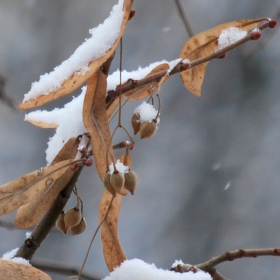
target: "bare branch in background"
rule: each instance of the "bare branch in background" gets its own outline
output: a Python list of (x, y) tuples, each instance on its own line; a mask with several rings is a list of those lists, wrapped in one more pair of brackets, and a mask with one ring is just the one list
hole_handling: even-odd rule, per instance
[(5, 84), (6, 80), (3, 75), (0, 74), (0, 98), (1, 102), (2, 102), (11, 108), (18, 111), (18, 108), (14, 99), (7, 95), (5, 88)]
[(175, 3), (178, 10), (178, 13), (181, 19), (182, 20), (187, 31), (189, 36), (190, 37), (194, 36), (194, 32), (193, 32), (192, 28), (185, 11), (184, 10), (180, 2), (180, 0), (175, 0)]

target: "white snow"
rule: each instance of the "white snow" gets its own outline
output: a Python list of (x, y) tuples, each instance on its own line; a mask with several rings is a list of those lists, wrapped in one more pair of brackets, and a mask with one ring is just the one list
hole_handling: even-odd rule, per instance
[[(170, 69), (171, 69), (183, 59), (179, 58), (169, 62), (169, 61), (164, 60), (157, 62), (152, 63), (148, 66), (143, 68), (139, 66), (138, 70), (130, 71), (123, 70), (122, 73), (122, 82), (123, 82), (129, 79), (134, 79), (138, 80), (143, 78), (149, 74), (153, 69), (159, 65), (164, 64), (164, 63), (168, 64)], [(108, 83), (107, 87), (107, 91), (110, 90), (114, 90), (116, 87), (120, 82), (120, 74), (119, 70), (118, 70), (109, 75), (109, 76), (107, 80)]]
[[(140, 123), (147, 122), (145, 121), (152, 122), (153, 118), (154, 120), (156, 116), (158, 111), (154, 108), (154, 106), (144, 101), (143, 102), (143, 103), (137, 107), (135, 108), (134, 113), (139, 115), (140, 119)], [(159, 123), (159, 119), (158, 117), (157, 123)]]
[(18, 257), (14, 257), (16, 254), (19, 248), (16, 248), (8, 252), (4, 253), (2, 259), (4, 260), (8, 260), (13, 262), (16, 263), (28, 266), (31, 266), (28, 260), (27, 260), (23, 258)]
[[(65, 104), (63, 108), (56, 108), (51, 111), (41, 110), (36, 110), (25, 115), (25, 121), (32, 120), (37, 122), (41, 122), (58, 126), (55, 135), (49, 139), (48, 146), (46, 153), (46, 159), (48, 164), (51, 163), (54, 158), (64, 145), (71, 137), (75, 137), (86, 132), (82, 118), (82, 114), (84, 98), (86, 91), (86, 87), (82, 87), (82, 92), (78, 97), (74, 97), (69, 103)], [(181, 60), (177, 59), (170, 62), (166, 61), (155, 62), (144, 68), (139, 67), (138, 70), (130, 72), (124, 70), (122, 75), (124, 80), (131, 78), (134, 79), (140, 79), (144, 77), (157, 66), (164, 63), (168, 63), (172, 67)], [(140, 105), (137, 110), (140, 110), (141, 114), (141, 122), (146, 120), (151, 121), (157, 115), (157, 111), (152, 105), (145, 103), (148, 105)], [(114, 89), (119, 83), (119, 71), (116, 71), (108, 77), (108, 85), (107, 89)], [(159, 117), (157, 121), (157, 125), (159, 122)]]
[(46, 151), (46, 159), (48, 163), (51, 163), (55, 156), (56, 156), (63, 146), (70, 138), (75, 137), (86, 132), (83, 122), (82, 113), (83, 103), (86, 90), (86, 87), (82, 87), (82, 93), (78, 97), (74, 97), (72, 101), (64, 105), (64, 107), (60, 109), (56, 108), (51, 111), (43, 111), (39, 110), (28, 113), (25, 117), (25, 120), (30, 120), (41, 121), (47, 123), (57, 123), (58, 127), (54, 136), (50, 139), (48, 143), (48, 147)]
[(38, 82), (34, 82), (29, 92), (24, 97), (23, 102), (36, 97), (42, 94), (47, 94), (59, 88), (63, 82), (67, 79), (74, 73), (79, 72), (84, 73), (88, 71), (87, 67), (90, 61), (97, 59), (106, 53), (112, 46), (116, 40), (120, 31), (122, 22), (123, 14), (122, 8), (123, 6), (123, 0), (120, 0), (117, 5), (114, 6), (108, 18), (101, 24), (97, 27), (90, 30), (91, 38), (85, 40), (85, 42), (77, 48), (75, 52), (68, 59), (63, 62), (59, 66), (55, 67), (53, 71), (40, 76), (40, 80)]
[[(122, 173), (126, 173), (129, 172), (129, 167), (124, 165), (122, 162), (120, 162), (119, 158), (116, 163), (116, 167), (118, 171)], [(109, 167), (109, 172), (111, 175), (114, 171), (114, 167), (112, 163), (111, 163)]]
[(229, 181), (226, 185), (224, 189), (227, 190), (231, 185), (231, 181)]
[(216, 47), (216, 51), (217, 51), (233, 44), (239, 40), (243, 38), (247, 35), (247, 32), (240, 29), (241, 28), (234, 27), (230, 27), (228, 28), (223, 30), (219, 36), (218, 41), (218, 46)]
[(133, 259), (131, 260), (127, 260), (122, 263), (120, 267), (117, 268), (106, 277), (102, 280), (212, 280), (211, 276), (207, 273), (200, 271), (195, 273), (191, 272), (181, 273), (177, 273), (173, 271), (165, 270), (156, 268), (155, 264), (148, 264), (141, 260), (137, 259)]

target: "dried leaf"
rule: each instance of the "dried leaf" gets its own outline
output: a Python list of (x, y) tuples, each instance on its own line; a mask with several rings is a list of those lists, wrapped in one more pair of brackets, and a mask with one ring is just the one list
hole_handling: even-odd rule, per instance
[[(244, 31), (248, 31), (256, 27), (263, 19), (259, 19), (255, 20), (239, 20), (226, 23), (217, 26), (213, 28), (200, 33), (190, 38), (186, 43), (181, 51), (180, 58), (188, 58), (191, 62), (195, 60), (209, 55), (214, 52), (217, 46), (217, 40), (222, 31), (230, 27), (235, 27), (239, 28)], [(182, 72), (180, 74), (185, 87), (195, 95), (200, 96), (201, 94), (201, 88), (204, 78), (205, 72), (208, 62), (199, 65)]]
[[(169, 77), (168, 75), (166, 76), (165, 76), (163, 80), (158, 82), (154, 82), (150, 84), (131, 90), (124, 94), (125, 97), (129, 99), (129, 101), (138, 101), (147, 97), (151, 95), (155, 90), (159, 83), (161, 83), (166, 82)], [(169, 68), (169, 66), (166, 62), (155, 67), (146, 77), (146, 78), (152, 76), (157, 73), (163, 71), (167, 71)]]
[(33, 226), (38, 223), (43, 216), (49, 209), (59, 194), (66, 186), (74, 175), (74, 172), (68, 168), (61, 177), (56, 180), (52, 186), (43, 190), (35, 197), (30, 201), (24, 205), (19, 208), (16, 215), (15, 220), (16, 225), (20, 228), (28, 228)]
[(133, 0), (124, 0), (123, 9), (123, 19), (121, 29), (117, 39), (111, 48), (102, 56), (92, 61), (88, 65), (88, 69), (86, 73), (81, 70), (77, 72), (72, 74), (69, 78), (62, 83), (61, 87), (56, 90), (49, 93), (47, 95), (43, 93), (37, 97), (24, 102), (19, 105), (19, 108), (24, 110), (33, 108), (45, 104), (54, 100), (62, 97), (72, 92), (78, 88), (91, 76), (97, 71), (104, 62), (112, 56), (115, 51), (117, 46), (119, 43), (120, 39), (123, 35), (127, 23), (129, 19), (130, 11), (132, 6)]
[(17, 263), (7, 260), (0, 259), (0, 270), (1, 280), (28, 280), (32, 279), (41, 280), (52, 280), (50, 279), (52, 278), (42, 271), (35, 268), (34, 267), (21, 264)]
[[(103, 223), (101, 229), (101, 236), (103, 247), (103, 253), (105, 261), (110, 272), (114, 270), (113, 269), (121, 264), (126, 258), (118, 237), (118, 218), (121, 204), (122, 196), (117, 194), (113, 201), (108, 213), (107, 217)], [(106, 214), (109, 205), (112, 198), (112, 195), (106, 190), (103, 195), (100, 205), (99, 210), (99, 221), (101, 222)]]
[(61, 161), (69, 159), (74, 159), (77, 153), (77, 151), (79, 143), (79, 139), (75, 137), (69, 139), (53, 160), (51, 164), (49, 165), (53, 165)]
[[(23, 205), (27, 203), (35, 197), (41, 192), (51, 187), (58, 178), (61, 177), (64, 172), (69, 168), (69, 164), (74, 160), (65, 160), (54, 165), (46, 167), (41, 170), (38, 170), (23, 176), (15, 180), (0, 187), (0, 215), (8, 214)], [(68, 165), (65, 167), (63, 166)]]
[(107, 155), (110, 161), (115, 161), (112, 147), (111, 142), (111, 134), (107, 117), (106, 112), (105, 96), (107, 84), (107, 78), (105, 74), (104, 75), (100, 69), (89, 80), (85, 97), (83, 111), (83, 119), (85, 127), (87, 131), (91, 136), (92, 152), (95, 159), (95, 164), (99, 175), (102, 181), (108, 168)]

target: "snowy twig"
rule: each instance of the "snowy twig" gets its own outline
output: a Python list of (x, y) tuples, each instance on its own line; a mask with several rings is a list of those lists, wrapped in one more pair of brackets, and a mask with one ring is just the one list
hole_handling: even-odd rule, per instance
[(202, 270), (207, 271), (212, 268), (221, 263), (227, 261), (232, 261), (236, 259), (243, 258), (248, 258), (252, 257), (255, 258), (261, 256), (280, 256), (280, 248), (267, 248), (263, 249), (241, 249), (233, 251), (229, 251), (222, 254), (218, 256), (211, 258), (210, 260), (195, 266), (196, 267)]
[[(164, 76), (176, 74), (187, 70), (209, 61), (219, 58), (224, 54), (233, 49), (251, 40), (256, 40), (256, 38), (251, 35), (255, 33), (253, 31), (248, 33), (246, 36), (232, 44), (219, 50), (208, 55), (202, 58), (197, 59), (188, 63), (183, 63), (183, 61), (174, 67), (172, 71), (170, 72), (167, 70), (160, 71), (154, 74), (138, 80), (134, 80), (130, 79), (120, 87), (120, 85), (117, 86), (115, 90), (108, 90), (106, 98), (106, 104), (118, 97), (120, 93), (120, 88), (123, 95), (124, 94), (129, 91), (138, 88), (142, 87), (145, 85), (149, 85), (160, 81)], [(258, 28), (260, 31), (266, 28), (270, 27), (271, 20), (267, 19), (266, 21), (258, 26)]]
[(57, 218), (63, 209), (71, 195), (73, 189), (84, 166), (80, 166), (78, 171), (76, 171), (71, 180), (61, 192), (57, 198), (54, 202), (52, 206), (45, 215), (32, 232), (29, 238), (26, 239), (24, 243), (19, 249), (14, 257), (20, 257), (25, 259), (30, 260), (40, 245), (44, 240), (55, 224)]
[(5, 79), (0, 73), (0, 99), (7, 105), (11, 108), (18, 111), (18, 108), (15, 101), (9, 96), (7, 94), (5, 90)]
[(218, 256), (212, 258), (206, 262), (195, 265), (183, 264), (179, 264), (171, 269), (171, 270), (182, 273), (191, 271), (196, 272), (194, 271), (202, 270), (209, 273), (213, 280), (226, 280), (214, 267), (223, 262), (236, 260), (242, 258), (251, 258), (249, 257), (255, 258), (261, 256), (280, 256), (280, 248), (266, 248), (262, 249), (241, 249), (233, 251), (228, 251)]

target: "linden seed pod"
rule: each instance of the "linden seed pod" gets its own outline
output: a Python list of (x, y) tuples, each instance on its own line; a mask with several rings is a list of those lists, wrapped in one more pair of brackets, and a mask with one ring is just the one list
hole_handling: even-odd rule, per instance
[(134, 132), (134, 136), (135, 135), (139, 132), (140, 128), (140, 118), (138, 114), (134, 113), (132, 116), (131, 120), (131, 124), (133, 128)]
[(84, 232), (86, 228), (87, 225), (85, 219), (86, 218), (82, 218), (79, 224), (73, 227), (71, 227), (71, 230), (70, 228), (72, 235), (78, 235)]
[(81, 210), (75, 207), (70, 209), (65, 213), (64, 219), (65, 227), (68, 232), (69, 228), (73, 227), (79, 224), (82, 218), (82, 215)]
[(148, 121), (141, 123), (140, 130), (140, 137), (141, 139), (145, 138), (149, 138), (153, 136), (155, 133), (157, 129), (157, 125), (156, 120), (151, 121), (153, 122), (148, 122)]
[(65, 234), (67, 233), (67, 231), (65, 225), (64, 219), (65, 213), (63, 210), (59, 215), (56, 221), (56, 227)]
[(133, 171), (130, 170), (130, 171), (124, 174), (125, 179), (125, 183), (124, 188), (128, 190), (133, 196), (138, 183), (138, 178), (137, 174)]
[(111, 174), (107, 172), (104, 177), (103, 182), (103, 183), (105, 187), (112, 195), (114, 198), (116, 195), (116, 191), (112, 185), (110, 181), (111, 175)]
[(124, 185), (125, 180), (124, 178), (124, 174), (122, 172), (117, 171), (113, 173), (112, 172), (110, 179), (111, 184), (114, 189), (118, 192), (121, 190)]

